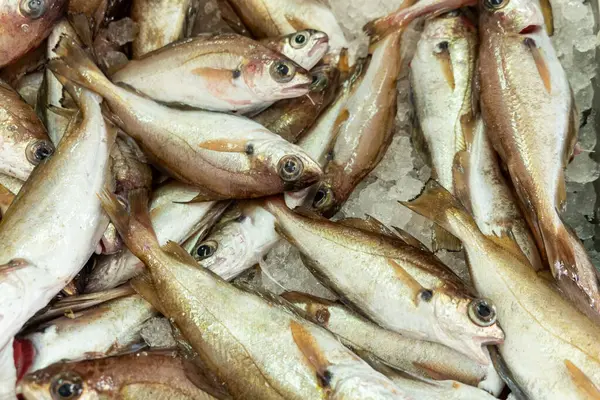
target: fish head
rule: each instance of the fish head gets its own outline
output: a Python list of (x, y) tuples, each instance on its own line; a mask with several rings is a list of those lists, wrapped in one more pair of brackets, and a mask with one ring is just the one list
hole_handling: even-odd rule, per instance
[(277, 56), (250, 60), (241, 67), (241, 73), (248, 88), (260, 99), (267, 101), (298, 97), (307, 94), (312, 83), (312, 75), (306, 70), (289, 59), (282, 56)]
[(0, 8), (0, 67), (10, 63), (38, 45), (50, 32), (55, 22), (64, 13), (68, 0), (8, 0), (1, 3)]
[(525, 0), (481, 0), (480, 7), (480, 19), (482, 28), (500, 32), (500, 33), (525, 34), (532, 33), (544, 29), (545, 26), (544, 17), (537, 1)]
[(104, 385), (104, 388), (108, 388), (112, 383), (110, 376), (103, 376), (103, 382), (95, 382), (98, 378), (97, 373), (91, 365), (85, 362), (83, 363), (58, 363), (25, 376), (19, 385), (18, 390), (26, 400), (95, 400), (100, 398), (95, 386), (99, 384)]
[(326, 33), (311, 29), (307, 29), (285, 36), (281, 48), (281, 53), (301, 66), (309, 70), (318, 63), (328, 50), (329, 46), (329, 39)]
[(34, 167), (52, 155), (55, 150), (54, 146), (50, 140), (44, 134), (40, 135), (34, 130), (29, 130), (26, 125), (10, 125), (0, 138), (0, 168), (7, 174), (19, 179), (24, 180), (28, 178)]
[(497, 316), (495, 307), (490, 300), (481, 298), (470, 298), (463, 296), (450, 295), (441, 289), (432, 293), (428, 291), (432, 295), (428, 296), (434, 308), (437, 334), (441, 342), (468, 356), (486, 366), (489, 362), (489, 356), (482, 347), (486, 345), (501, 344), (504, 340), (504, 333), (496, 321)]

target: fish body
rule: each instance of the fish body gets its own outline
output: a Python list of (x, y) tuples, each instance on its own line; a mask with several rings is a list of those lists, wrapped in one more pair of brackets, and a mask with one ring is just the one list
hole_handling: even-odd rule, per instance
[(329, 46), (328, 44), (329, 40), (327, 34), (313, 29), (306, 29), (290, 34), (271, 38), (267, 38), (260, 40), (261, 44), (270, 49), (284, 55), (288, 58), (307, 70), (311, 70), (321, 59), (327, 51)]
[(50, 141), (43, 125), (37, 116), (33, 108), (24, 101), (14, 89), (0, 80), (0, 172), (23, 181), (29, 177), (35, 166), (53, 154), (55, 148)]
[(499, 396), (503, 386), (502, 380), (491, 364), (486, 366), (478, 363), (466, 356), (443, 345), (427, 341), (416, 340), (385, 329), (357, 314), (343, 305), (339, 303), (296, 292), (287, 292), (282, 297), (306, 313), (312, 321), (318, 323), (338, 336), (346, 346), (356, 351), (369, 352), (390, 366), (397, 369), (426, 378), (442, 381), (450, 380), (462, 382), (467, 385), (477, 386)]
[[(181, 243), (204, 225), (212, 225), (223, 210), (223, 206), (213, 202), (203, 202), (187, 203), (199, 193), (195, 188), (175, 181), (171, 181), (155, 190), (150, 203), (150, 216), (160, 243), (165, 244), (170, 241)], [(125, 282), (144, 270), (144, 264), (125, 247), (119, 253), (103, 256), (97, 258), (95, 267), (88, 278), (85, 290), (88, 293), (96, 292), (113, 288)]]
[(586, 399), (597, 397), (600, 392), (582, 392), (580, 387), (598, 388), (600, 384), (600, 345), (597, 340), (600, 328), (577, 309), (532, 269), (522, 255), (517, 255), (491, 240), (480, 232), (472, 218), (460, 204), (444, 189), (432, 182), (422, 196), (406, 206), (442, 225), (462, 241), (468, 255), (472, 279), (478, 292), (496, 304), (498, 316), (498, 321), (505, 333), (504, 343), (497, 346), (516, 383), (531, 400)]
[(195, 244), (192, 251), (192, 255), (202, 266), (207, 268), (226, 280), (230, 280), (255, 265), (279, 242), (280, 238), (274, 227), (275, 218), (259, 204), (250, 201), (239, 203), (236, 209), (235, 218), (227, 220), (218, 224), (209, 236)]
[(563, 221), (560, 214), (566, 207), (566, 187), (564, 171), (571, 156), (577, 139), (578, 115), (568, 80), (544, 27), (544, 20), (538, 2), (514, 0), (499, 10), (491, 9), (483, 2), (480, 18), (480, 63), (482, 112), (490, 140), (506, 166), (529, 223), (540, 247), (544, 252), (557, 283), (563, 293), (574, 301), (583, 312), (598, 320), (600, 309), (600, 294), (597, 273), (577, 236)]
[(479, 301), (473, 298), (464, 283), (433, 255), (405, 243), (399, 239), (320, 218), (312, 218), (299, 215), (289, 210), (280, 199), (269, 199), (266, 208), (276, 217), (276, 231), (298, 248), (307, 267), (348, 303), (382, 327), (415, 339), (426, 340), (443, 344), (456, 350), (483, 364), (487, 364), (489, 358), (483, 350), (482, 345), (502, 342), (502, 330), (490, 319), (488, 323), (470, 319), (468, 309)]
[(297, 97), (308, 93), (312, 78), (307, 71), (283, 56), (244, 36), (233, 34), (213, 35), (207, 34), (183, 40), (155, 51), (138, 60), (131, 61), (113, 76), (113, 82), (128, 85), (144, 95), (161, 102), (175, 104), (215, 111), (234, 111), (242, 113), (259, 110), (276, 100)]
[(67, 0), (32, 1), (14, 0), (5, 0), (0, 6), (0, 68), (16, 60), (43, 41), (49, 34), (54, 24), (61, 16), (66, 8)]
[(105, 191), (103, 199), (106, 209), (129, 248), (147, 264), (158, 300), (165, 315), (171, 319), (211, 371), (215, 373), (234, 398), (287, 399), (321, 399), (325, 397), (335, 399), (355, 398), (366, 399), (408, 399), (387, 378), (370, 368), (367, 364), (345, 347), (330, 333), (296, 315), (276, 297), (255, 294), (235, 287), (204, 268), (198, 268), (195, 260), (181, 248), (172, 242), (160, 248), (144, 210), (145, 196), (141, 193), (134, 194), (130, 200), (135, 214), (129, 216), (116, 199)]
[(198, 368), (191, 365), (175, 351), (157, 350), (121, 355), (102, 359), (65, 363), (58, 363), (27, 376), (20, 385), (21, 391), (26, 400), (51, 400), (63, 398), (65, 393), (70, 393), (75, 398), (83, 400), (104, 399), (119, 399), (136, 400), (159, 399), (182, 400), (216, 400), (217, 398), (206, 392), (196, 385), (196, 381), (192, 376), (205, 380)]
[(201, 193), (195, 200), (215, 200), (258, 197), (288, 190), (299, 190), (315, 182), (322, 173), (317, 164), (307, 156), (301, 149), (269, 131), (256, 122), (234, 115), (204, 111), (179, 110), (166, 107), (110, 83), (74, 42), (65, 37), (60, 46), (61, 59), (51, 61), (50, 66), (100, 93), (114, 112), (122, 129), (138, 142), (149, 159), (180, 181), (200, 187)]

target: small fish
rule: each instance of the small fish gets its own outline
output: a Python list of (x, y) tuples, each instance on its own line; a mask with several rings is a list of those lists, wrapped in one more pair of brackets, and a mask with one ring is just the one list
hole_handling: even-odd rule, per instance
[[(170, 240), (179, 243), (184, 241), (200, 228), (209, 229), (218, 219), (229, 203), (203, 202), (187, 203), (198, 194), (198, 190), (193, 187), (175, 181), (171, 181), (161, 186), (154, 191), (150, 204), (150, 216), (160, 242), (165, 244)], [(106, 290), (116, 287), (143, 271), (145, 265), (125, 247), (120, 253), (96, 257), (95, 266), (87, 279), (85, 293), (91, 293)]]
[(338, 336), (346, 346), (358, 352), (368, 352), (383, 360), (387, 364), (397, 369), (426, 378), (438, 381), (454, 380), (465, 384), (479, 387), (495, 394), (499, 395), (504, 385), (500, 377), (492, 364), (485, 366), (478, 363), (462, 354), (443, 345), (427, 341), (416, 340), (385, 329), (357, 314), (340, 303), (297, 292), (286, 292), (282, 297), (306, 313), (312, 321), (326, 328)]
[[(595, 398), (578, 394), (579, 387), (600, 387), (600, 344), (596, 339), (600, 334), (600, 327), (580, 312), (533, 270), (525, 258), (502, 246), (481, 233), (472, 217), (453, 196), (434, 181), (430, 181), (422, 195), (405, 206), (441, 225), (461, 240), (467, 252), (472, 280), (480, 295), (490, 299), (496, 306), (498, 321), (505, 333), (504, 343), (498, 345), (499, 351), (518, 385), (530, 399), (584, 399)], [(570, 365), (575, 366), (579, 372), (573, 375)]]
[(290, 34), (277, 37), (263, 39), (258, 42), (268, 48), (284, 55), (288, 58), (307, 70), (311, 70), (323, 57), (327, 51), (329, 46), (328, 44), (329, 40), (327, 34), (313, 29), (307, 29)]
[(63, 36), (57, 50), (62, 55), (60, 59), (50, 61), (48, 66), (60, 74), (91, 88), (101, 94), (117, 117), (118, 125), (139, 144), (151, 161), (158, 165), (178, 180), (202, 188), (195, 201), (201, 201), (259, 197), (289, 190), (299, 190), (317, 181), (323, 172), (301, 149), (269, 131), (256, 122), (229, 114), (204, 111), (181, 110), (169, 108), (111, 83), (90, 60), (82, 49), (71, 39)]
[(4, 0), (0, 12), (0, 54), (0, 68), (16, 60), (41, 43), (49, 34), (54, 24), (62, 15), (66, 7), (67, 0), (49, 0), (45, 1), (33, 0)]
[(133, 0), (131, 7), (131, 18), (137, 25), (139, 31), (132, 44), (133, 58), (138, 59), (146, 54), (189, 36), (190, 36), (197, 9), (197, 0), (161, 0), (157, 1), (139, 0)]
[(211, 270), (225, 280), (230, 280), (255, 265), (279, 242), (280, 238), (274, 228), (274, 217), (259, 204), (252, 201), (247, 201), (240, 203), (224, 217), (208, 236), (196, 243), (192, 250), (192, 255), (202, 266)]
[(21, 180), (26, 180), (36, 166), (54, 153), (54, 147), (50, 141), (44, 127), (31, 106), (24, 102), (17, 92), (4, 82), (0, 80), (0, 172)]
[(339, 72), (337, 68), (328, 66), (316, 67), (312, 72), (314, 81), (311, 87), (311, 92), (304, 96), (292, 99), (280, 100), (267, 109), (255, 116), (253, 120), (259, 123), (274, 133), (279, 135), (292, 143), (296, 143), (313, 125), (327, 107), (333, 100), (338, 90)]
[(277, 100), (297, 97), (308, 93), (312, 78), (307, 71), (287, 58), (246, 37), (235, 34), (212, 35), (206, 34), (175, 43), (155, 51), (138, 60), (133, 60), (115, 74), (112, 78), (115, 83), (122, 83), (155, 100), (170, 104), (180, 104), (196, 108), (217, 111), (233, 111), (244, 113), (259, 110)]
[(317, 216), (303, 216), (288, 209), (281, 198), (265, 199), (266, 207), (276, 218), (276, 231), (299, 250), (307, 267), (341, 297), (344, 301), (381, 326), (414, 339), (426, 340), (446, 345), (482, 364), (489, 364), (489, 355), (483, 350), (482, 345), (501, 343), (505, 335), (496, 323), (493, 304), (484, 299), (473, 298), (471, 291), (451, 270), (432, 254), (405, 243), (401, 239), (339, 222), (333, 222)]
[(265, 294), (255, 294), (233, 286), (206, 269), (197, 267), (197, 261), (172, 241), (161, 248), (156, 238), (145, 205), (145, 194), (139, 191), (132, 193), (129, 204), (134, 213), (130, 216), (114, 196), (105, 191), (102, 195), (102, 201), (128, 247), (145, 262), (150, 272), (155, 295), (160, 304), (161, 311), (176, 325), (202, 360), (221, 381), (234, 398), (307, 400), (327, 398), (336, 399), (409, 399), (382, 374), (375, 371), (357, 356), (345, 347), (328, 331), (298, 316), (279, 298)]
[[(25, 377), (20, 386), (21, 393), (26, 400), (48, 400), (77, 399), (82, 400), (107, 399), (147, 400), (153, 399), (188, 400), (216, 400), (223, 397), (219, 396), (220, 390), (211, 388), (202, 371), (175, 351), (155, 350), (122, 355), (100, 359), (67, 363), (57, 363)], [(212, 397), (211, 392), (220, 397)]]

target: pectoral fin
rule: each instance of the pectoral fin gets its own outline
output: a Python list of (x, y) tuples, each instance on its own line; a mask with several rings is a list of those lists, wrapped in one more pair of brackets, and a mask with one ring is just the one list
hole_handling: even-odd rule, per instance
[(332, 376), (328, 368), (330, 364), (320, 348), (313, 335), (302, 325), (292, 319), (290, 326), (293, 339), (298, 348), (305, 358), (306, 362), (314, 369), (320, 384), (324, 388), (329, 388)]
[(598, 388), (585, 373), (569, 360), (564, 360), (565, 364), (573, 382), (577, 388), (580, 394), (591, 400), (600, 400), (600, 391)]
[(25, 268), (29, 266), (33, 267), (35, 265), (24, 259), (20, 258), (15, 258), (6, 263), (7, 264), (0, 265), (0, 280), (4, 279), (6, 276), (12, 272)]
[(547, 92), (550, 94), (552, 90), (551, 76), (549, 68), (544, 58), (542, 53), (538, 47), (535, 41), (531, 38), (527, 37), (524, 41), (524, 44), (529, 48), (531, 52), (540, 76), (545, 87)]
[(208, 150), (220, 152), (239, 153), (245, 153), (249, 151), (248, 144), (248, 140), (235, 140), (217, 139), (215, 140), (210, 140), (204, 141), (198, 144), (198, 147)]

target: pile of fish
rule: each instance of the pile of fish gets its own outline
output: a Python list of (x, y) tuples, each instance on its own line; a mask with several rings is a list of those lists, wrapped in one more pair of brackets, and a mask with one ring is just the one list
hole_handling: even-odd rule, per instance
[[(0, 400), (151, 399), (400, 399), (404, 400), (463, 399), (600, 399), (600, 292), (597, 273), (579, 239), (561, 217), (566, 203), (564, 168), (577, 153), (579, 117), (566, 76), (551, 43), (553, 9), (544, 0), (405, 0), (399, 10), (365, 25), (369, 51), (355, 53), (330, 8), (321, 0), (0, 0)], [(373, 217), (340, 219), (338, 211), (360, 182), (379, 164), (394, 137), (399, 77), (409, 74), (417, 127), (411, 140), (434, 171), (421, 196), (401, 205), (435, 222), (431, 250), (404, 230), (384, 225)], [(267, 253), (283, 240), (297, 248), (307, 269), (338, 298), (334, 301), (300, 292), (271, 293), (248, 282)], [(466, 252), (471, 280), (463, 281), (435, 254), (440, 250)], [(402, 35), (409, 29), (423, 30), (413, 55), (407, 60)]]

